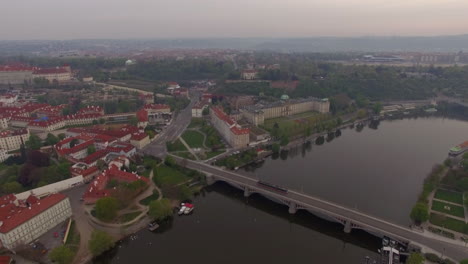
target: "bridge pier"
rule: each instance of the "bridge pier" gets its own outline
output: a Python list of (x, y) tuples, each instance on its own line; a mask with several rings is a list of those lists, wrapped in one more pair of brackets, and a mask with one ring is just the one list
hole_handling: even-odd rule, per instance
[(289, 204), (289, 208), (288, 212), (291, 214), (295, 214), (297, 211), (297, 206), (294, 202), (290, 202)]
[(212, 174), (207, 174), (206, 177), (206, 183), (207, 185), (211, 185), (215, 183), (215, 180)]
[(350, 233), (352, 229), (351, 225), (351, 221), (349, 220), (345, 220), (344, 227), (344, 232), (346, 233)]
[(244, 187), (244, 197), (249, 197), (251, 193), (248, 187)]

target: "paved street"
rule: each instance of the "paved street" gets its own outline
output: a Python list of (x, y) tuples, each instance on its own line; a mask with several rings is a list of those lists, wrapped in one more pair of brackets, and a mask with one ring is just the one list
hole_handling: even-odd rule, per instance
[[(257, 180), (252, 178), (228, 171), (202, 163), (186, 160), (186, 166), (209, 174), (216, 175), (217, 178), (242, 186), (246, 186), (254, 192), (256, 191), (278, 199), (285, 199), (296, 204), (301, 207), (307, 208), (334, 217), (351, 220), (354, 223), (365, 229), (398, 238), (414, 242), (425, 246), (452, 258), (458, 260), (468, 258), (468, 251), (461, 241), (457, 241), (446, 238), (435, 236), (429, 232), (421, 233), (399, 225), (394, 224), (367, 214), (333, 203), (321, 199), (297, 192), (289, 190), (286, 194), (274, 192), (267, 189), (262, 188), (257, 185)], [(183, 159), (175, 157), (179, 162)]]
[(146, 154), (155, 156), (156, 157), (163, 158), (167, 155), (166, 143), (174, 140), (181, 135), (191, 122), (191, 111), (192, 107), (198, 100), (198, 94), (192, 95), (192, 99), (189, 105), (184, 109), (180, 111), (174, 120), (158, 135), (156, 139), (140, 151)]

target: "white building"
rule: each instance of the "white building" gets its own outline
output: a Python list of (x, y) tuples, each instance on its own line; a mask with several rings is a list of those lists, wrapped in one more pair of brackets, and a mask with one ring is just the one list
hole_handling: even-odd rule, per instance
[(8, 128), (9, 121), (11, 118), (10, 116), (6, 115), (0, 115), (0, 127), (1, 129), (5, 129)]
[(63, 82), (70, 81), (72, 76), (71, 74), (71, 70), (69, 66), (63, 66), (65, 67), (47, 68), (36, 68), (33, 73), (33, 79), (39, 78), (40, 79), (45, 79), (49, 81), (51, 83), (56, 81), (57, 82)]
[(7, 158), (8, 160), (9, 154), (8, 156), (7, 150), (3, 149), (0, 149), (0, 162), (4, 162)]
[(18, 246), (26, 245), (35, 240), (59, 224), (71, 217), (72, 213), (69, 199), (64, 195), (60, 193), (56, 193), (47, 196), (40, 199), (35, 196), (31, 195), (25, 200), (18, 199), (15, 195), (11, 194), (0, 197), (0, 238), (1, 246), (9, 249), (13, 249)]
[(241, 75), (242, 79), (247, 80), (253, 80), (257, 78), (258, 72), (257, 70), (252, 69), (249, 69), (242, 71), (242, 77)]
[(0, 148), (7, 150), (16, 150), (20, 148), (21, 144), (25, 143), (29, 138), (30, 134), (28, 129), (21, 129), (17, 130), (7, 130), (0, 132)]
[(203, 116), (203, 110), (208, 108), (208, 104), (202, 101), (199, 101), (198, 103), (193, 106), (192, 111), (192, 117), (194, 117), (199, 118)]
[(3, 94), (1, 95), (0, 96), (0, 103), (7, 105), (10, 105), (16, 102), (18, 98), (18, 95), (16, 94)]

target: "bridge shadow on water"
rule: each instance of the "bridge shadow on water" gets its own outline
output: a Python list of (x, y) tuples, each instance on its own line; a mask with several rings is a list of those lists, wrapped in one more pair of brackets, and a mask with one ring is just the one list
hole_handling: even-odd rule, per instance
[[(317, 216), (305, 210), (299, 210), (294, 214), (289, 214), (287, 206), (275, 202), (259, 194), (251, 194), (248, 198), (244, 197), (244, 192), (224, 182), (217, 182), (214, 184), (203, 189), (204, 192), (215, 192), (222, 195), (227, 198), (239, 202), (275, 217), (283, 219), (287, 221), (291, 224), (301, 226), (327, 236), (332, 237), (343, 242), (343, 247), (346, 244), (351, 244), (375, 252), (381, 247), (381, 238), (359, 229), (354, 229), (348, 234), (344, 232), (344, 227), (342, 224), (330, 221)], [(205, 195), (201, 192), (201, 196)]]

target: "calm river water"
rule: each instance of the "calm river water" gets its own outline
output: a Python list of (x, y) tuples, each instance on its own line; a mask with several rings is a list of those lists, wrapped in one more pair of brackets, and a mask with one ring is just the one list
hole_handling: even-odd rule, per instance
[[(219, 183), (208, 188), (204, 194), (195, 198), (196, 211), (190, 216), (176, 216), (173, 221), (154, 233), (144, 230), (136, 234), (137, 238), (124, 240), (118, 247), (94, 262), (99, 263), (251, 263), (364, 263), (365, 255), (378, 260), (377, 250), (380, 244), (379, 239), (364, 232), (354, 230), (349, 234), (345, 234), (341, 225), (331, 223), (301, 211), (292, 216), (288, 214), (287, 208), (269, 201), (255, 194), (246, 200), (243, 193), (224, 184)], [(354, 129), (344, 129), (341, 136), (320, 146), (313, 144), (308, 148), (301, 147), (284, 155), (267, 159), (260, 167), (248, 172), (253, 176), (269, 182), (312, 194), (405, 225), (409, 224), (409, 213), (422, 187), (422, 181), (435, 163), (443, 161), (449, 148), (468, 139), (468, 122), (439, 118), (419, 118), (381, 122), (376, 130), (366, 127), (360, 133)]]

